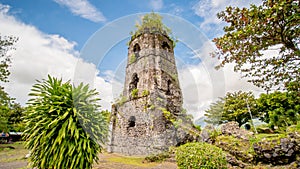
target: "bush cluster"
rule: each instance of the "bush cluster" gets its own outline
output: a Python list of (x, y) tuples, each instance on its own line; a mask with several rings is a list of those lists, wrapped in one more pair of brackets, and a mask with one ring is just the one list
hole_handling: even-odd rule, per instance
[(200, 169), (198, 168), (205, 169), (223, 169), (227, 168), (227, 163), (225, 153), (219, 148), (213, 145), (204, 142), (202, 143), (196, 142), (198, 143), (188, 143), (177, 148), (175, 157), (177, 162), (178, 167), (181, 169)]

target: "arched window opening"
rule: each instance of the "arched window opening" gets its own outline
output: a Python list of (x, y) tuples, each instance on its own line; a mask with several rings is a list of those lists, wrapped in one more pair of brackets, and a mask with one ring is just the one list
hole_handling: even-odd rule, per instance
[(135, 127), (135, 124), (136, 120), (135, 116), (130, 116), (129, 120), (128, 121), (128, 127)]
[(170, 52), (170, 47), (168, 43), (167, 42), (163, 42), (162, 44), (162, 48), (168, 52)]
[(139, 53), (141, 49), (140, 48), (139, 44), (135, 44), (133, 48), (133, 51), (136, 57), (139, 57)]
[(167, 90), (166, 94), (169, 95), (171, 94), (171, 80), (168, 80), (167, 83)]
[(129, 91), (130, 93), (133, 89), (137, 89), (137, 87), (139, 80), (137, 73), (134, 73), (132, 76), (131, 82), (130, 82), (129, 87)]

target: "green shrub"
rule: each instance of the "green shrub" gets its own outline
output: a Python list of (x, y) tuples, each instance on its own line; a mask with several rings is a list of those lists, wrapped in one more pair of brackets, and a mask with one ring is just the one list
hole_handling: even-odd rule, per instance
[(227, 163), (225, 155), (221, 149), (213, 145), (204, 142), (202, 143), (188, 143), (177, 148), (175, 157), (177, 162), (177, 166), (181, 169), (223, 169), (227, 168)]
[(138, 94), (139, 90), (137, 89), (133, 89), (131, 92), (132, 99), (133, 98), (137, 98), (138, 96)]
[(83, 83), (76, 87), (72, 86), (69, 82), (63, 84), (61, 80), (49, 77), (48, 80), (44, 80), (34, 85), (29, 96), (33, 97), (29, 100), (25, 118), (26, 126), (24, 133), (25, 140), (25, 147), (31, 151), (30, 161), (32, 169), (34, 167), (43, 169), (50, 168), (62, 169), (73, 168), (83, 168), (87, 169), (92, 167), (93, 162), (98, 160), (98, 153), (102, 150), (102, 146), (97, 143), (101, 143), (104, 144), (108, 131), (108, 126), (106, 113), (100, 111), (98, 103), (99, 99), (97, 97), (98, 93), (94, 90), (89, 90), (88, 85), (84, 86)]

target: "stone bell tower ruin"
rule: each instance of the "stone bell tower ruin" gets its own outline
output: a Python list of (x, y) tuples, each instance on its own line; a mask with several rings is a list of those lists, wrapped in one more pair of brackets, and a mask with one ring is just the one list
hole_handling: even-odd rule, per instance
[[(183, 131), (180, 127), (176, 126), (177, 123), (187, 122), (185, 115), (182, 111), (182, 94), (179, 83), (173, 48), (174, 42), (164, 30), (159, 27), (148, 27), (144, 25), (139, 31), (132, 36), (129, 43), (125, 82), (122, 96), (117, 103), (112, 106), (111, 129), (110, 139), (108, 145), (108, 151), (129, 155), (143, 155), (156, 154), (160, 152), (168, 150), (169, 146), (174, 146), (184, 142), (188, 134)], [(150, 15), (158, 15), (153, 13)]]

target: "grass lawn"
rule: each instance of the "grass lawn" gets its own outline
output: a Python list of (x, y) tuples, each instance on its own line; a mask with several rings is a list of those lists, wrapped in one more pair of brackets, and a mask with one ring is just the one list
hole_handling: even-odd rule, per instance
[[(99, 162), (94, 164), (93, 169), (148, 169), (166, 169), (164, 168), (172, 169), (176, 169), (177, 167), (175, 163), (164, 162), (162, 163), (143, 163), (144, 158), (143, 157), (139, 157), (123, 156), (118, 154), (102, 153), (100, 154), (99, 155)], [(21, 142), (15, 142), (17, 143), (9, 144), (0, 144), (0, 168), (3, 169), (27, 169), (27, 159), (25, 159), (25, 155), (29, 153), (29, 151), (25, 149), (23, 143)]]
[(0, 144), (0, 168), (3, 169), (15, 169), (26, 168), (27, 164), (27, 160), (25, 159), (25, 155), (28, 154), (29, 151), (25, 149), (23, 143), (21, 142), (15, 142), (17, 143), (7, 144)]

